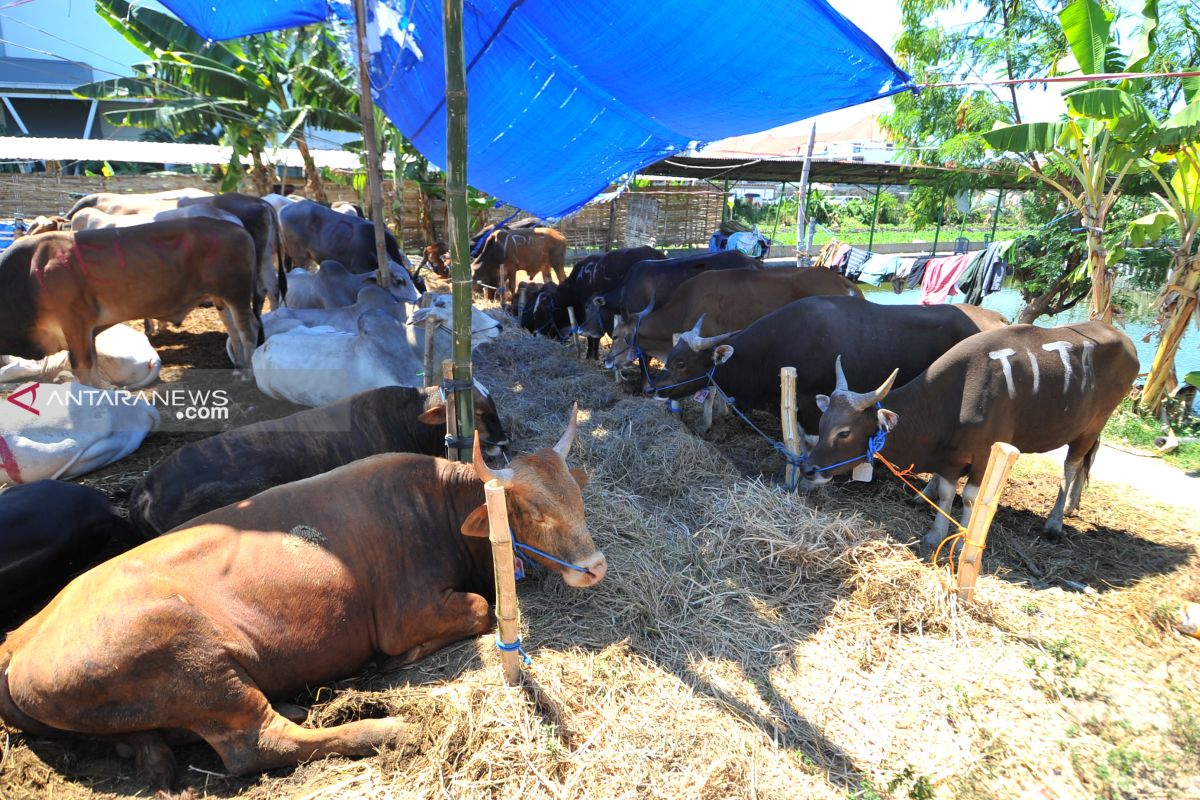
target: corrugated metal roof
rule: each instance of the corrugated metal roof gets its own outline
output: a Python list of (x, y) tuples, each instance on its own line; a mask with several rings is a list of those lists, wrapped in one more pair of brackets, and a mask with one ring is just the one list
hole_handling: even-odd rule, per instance
[[(19, 137), (0, 137), (0, 160), (113, 161), (140, 163), (201, 164), (225, 164), (229, 162), (230, 148), (216, 145), (151, 142), (120, 140)], [(359, 155), (350, 151), (309, 149), (317, 166), (340, 170), (355, 171), (362, 168)], [(303, 162), (297, 149), (269, 151), (265, 160), (271, 164), (302, 168)], [(385, 157), (384, 169), (391, 169), (390, 159)], [(249, 163), (248, 157), (243, 157), (243, 163)]]

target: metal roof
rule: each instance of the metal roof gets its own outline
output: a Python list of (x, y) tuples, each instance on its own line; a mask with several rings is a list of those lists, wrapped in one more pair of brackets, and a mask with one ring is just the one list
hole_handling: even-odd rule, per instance
[[(972, 184), (978, 188), (996, 188), (1027, 189), (1034, 185), (1030, 179), (1021, 180), (1015, 173), (1007, 172), (868, 162), (820, 160), (813, 158), (809, 179), (815, 183), (885, 184), (889, 185), (932, 184), (948, 176), (965, 175), (978, 176)], [(642, 176), (738, 181), (800, 181), (804, 164), (804, 159), (763, 158), (751, 159), (733, 159), (677, 156), (663, 159), (639, 171)]]
[[(171, 143), (106, 139), (86, 139), (19, 137), (0, 137), (0, 160), (59, 161), (118, 161), (136, 163), (211, 164), (228, 164), (230, 156), (230, 148), (216, 145)], [(362, 168), (360, 156), (352, 151), (309, 149), (317, 166), (346, 171), (356, 171)], [(271, 164), (303, 168), (303, 161), (298, 150), (287, 149), (265, 153), (265, 160)], [(250, 163), (248, 157), (243, 157), (243, 163)], [(385, 169), (391, 169), (390, 164), (385, 163)]]

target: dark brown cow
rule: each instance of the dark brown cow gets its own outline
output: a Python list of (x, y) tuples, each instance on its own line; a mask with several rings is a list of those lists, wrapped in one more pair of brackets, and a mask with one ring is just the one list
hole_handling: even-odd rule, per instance
[[(840, 356), (837, 361), (836, 388), (831, 395), (816, 398), (823, 412), (817, 441), (803, 472), (814, 483), (826, 483), (832, 475), (851, 469), (865, 458), (868, 440), (879, 431), (887, 431), (882, 455), (894, 462), (933, 474), (939, 507), (949, 514), (960, 476), (970, 473), (964, 492), (963, 525), (968, 522), (994, 442), (1008, 442), (1023, 452), (1047, 452), (1067, 444), (1063, 483), (1044, 528), (1053, 535), (1061, 532), (1063, 515), (1075, 513), (1106, 421), (1129, 390), (1140, 366), (1135, 347), (1126, 335), (1109, 325), (1097, 321), (1053, 328), (1019, 325), (977, 334), (952, 347), (921, 374), (892, 392), (896, 371), (873, 392), (850, 392)], [(923, 544), (936, 547), (946, 536), (949, 521), (938, 513)], [(847, 348), (845, 361), (862, 359)]]
[(260, 198), (234, 192), (214, 196), (182, 197), (177, 201), (180, 208), (197, 205), (210, 206), (237, 218), (253, 238), (260, 285), (260, 304), (256, 310), (261, 314), (261, 299), (270, 299), (272, 308), (280, 308), (280, 299), (286, 292), (286, 281), (278, 216), (273, 206)]
[(235, 366), (250, 378), (250, 358), (262, 326), (255, 311), (255, 269), (253, 241), (245, 230), (228, 222), (199, 218), (154, 223), (130, 228), (98, 230), (75, 233), (60, 231), (22, 238), (0, 256), (0, 353), (36, 359), (67, 348), (75, 375), (81, 383), (100, 388), (111, 388), (96, 368), (95, 333), (113, 324), (148, 317), (179, 322), (206, 296), (218, 303), (226, 329), (234, 343)]
[[(831, 270), (820, 268), (783, 268), (722, 270), (704, 272), (681, 285), (664, 305), (656, 307), (653, 297), (646, 308), (622, 321), (614, 330), (611, 354), (605, 361), (607, 368), (620, 367), (638, 359), (638, 348), (647, 355), (664, 359), (674, 345), (674, 337), (700, 323), (700, 334), (709, 336), (742, 329), (769, 313), (795, 300), (816, 296), (844, 296), (862, 298), (862, 293), (852, 282)], [(631, 346), (631, 339), (636, 329), (636, 346)]]
[(565, 237), (557, 231), (550, 228), (538, 227), (531, 230), (498, 230), (490, 235), (472, 266), (474, 283), (484, 288), (485, 296), (491, 297), (494, 289), (501, 287), (501, 270), (503, 269), (505, 291), (514, 292), (517, 286), (516, 276), (517, 270), (524, 270), (531, 279), (540, 274), (544, 275), (543, 281), (549, 281), (549, 274), (552, 270), (559, 284), (565, 280), (564, 262), (567, 244)]
[[(369, 390), (328, 405), (231, 430), (181, 447), (154, 467), (133, 490), (130, 499), (130, 518), (145, 538), (156, 536), (208, 511), (240, 501), (267, 489), (325, 472), (365, 457), (388, 452), (409, 452), (430, 455), (445, 454), (445, 406), (439, 389), (392, 386)], [(474, 424), (491, 455), (507, 445), (507, 438), (491, 397), (477, 385)]]
[(448, 644), (492, 630), (493, 569), (483, 483), (494, 476), (505, 486), (513, 533), (523, 542), (581, 567), (579, 572), (546, 562), (571, 587), (590, 587), (602, 579), (608, 569), (587, 528), (581, 491), (587, 476), (564, 463), (575, 432), (575, 415), (557, 446), (513, 459), (510, 469), (490, 471), (476, 445), (474, 466), (413, 454), (381, 454), (300, 482), (281, 486), (193, 520), (185, 529), (150, 541), (75, 578), (45, 609), (0, 644), (0, 719), (37, 736), (65, 732), (102, 737), (133, 746), (140, 770), (160, 786), (170, 783), (175, 761), (161, 731), (184, 729), (204, 738), (217, 752), (229, 774), (243, 775), (333, 755), (367, 756), (388, 744), (415, 740), (420, 730), (398, 718), (366, 719), (323, 729), (302, 728), (272, 709), (271, 701), (351, 676), (378, 652), (412, 663)]

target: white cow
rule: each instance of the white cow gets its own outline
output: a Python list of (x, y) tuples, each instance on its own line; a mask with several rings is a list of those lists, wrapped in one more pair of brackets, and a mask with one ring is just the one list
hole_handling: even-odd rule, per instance
[[(424, 354), (425, 320), (430, 317), (437, 319), (434, 342), (434, 364), (441, 364), (443, 360), (452, 358), (453, 344), (452, 311), (452, 296), (447, 293), (427, 293), (422, 296), (419, 308), (408, 318), (407, 337), (410, 347), (417, 353)], [(472, 349), (499, 336), (501, 328), (499, 322), (472, 305), (471, 312), (471, 343)]]
[[(368, 285), (376, 285), (375, 272), (361, 273), (352, 273), (339, 261), (327, 260), (322, 262), (314, 273), (300, 267), (287, 272), (287, 293), (283, 303), (286, 307), (295, 309), (316, 308), (331, 309), (355, 304), (359, 290)], [(397, 278), (388, 289), (389, 293), (400, 302), (415, 302), (419, 299), (409, 277), (398, 275), (393, 268), (393, 273)]]
[(300, 327), (273, 336), (255, 350), (252, 360), (254, 375), (258, 388), (266, 395), (302, 405), (315, 406), (325, 405), (361, 391), (386, 386), (422, 386), (423, 354), (414, 351), (407, 343), (404, 326), (385, 310), (373, 309), (359, 317), (357, 333), (349, 333), (326, 327)]
[(277, 212), (283, 208), (294, 203), (299, 202), (302, 198), (294, 196), (285, 196), (275, 193), (269, 193), (261, 198), (270, 204)]
[(71, 219), (71, 230), (76, 231), (127, 227), (174, 219), (202, 217), (222, 220), (243, 227), (241, 221), (233, 215), (211, 206), (202, 204), (186, 206), (182, 208), (168, 208), (147, 213), (135, 214), (109, 214), (95, 208), (83, 208), (76, 212)]
[(25, 483), (43, 479), (73, 478), (108, 465), (134, 452), (148, 434), (159, 426), (159, 411), (146, 400), (125, 392), (96, 389), (78, 383), (52, 384), (31, 383), (16, 390), (0, 403), (0, 482)]
[[(117, 324), (99, 333), (95, 339), (99, 371), (114, 385), (128, 389), (139, 389), (153, 383), (158, 377), (161, 367), (161, 359), (145, 335), (123, 324)], [(76, 380), (70, 370), (69, 353), (64, 350), (39, 360), (25, 359), (12, 356), (0, 356), (0, 383), (20, 381), (36, 381), (46, 383), (61, 383)]]

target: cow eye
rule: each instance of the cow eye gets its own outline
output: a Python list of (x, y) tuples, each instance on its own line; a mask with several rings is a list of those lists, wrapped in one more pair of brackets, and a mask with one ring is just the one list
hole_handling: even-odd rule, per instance
[(849, 429), (845, 429), (837, 433), (837, 438), (842, 439), (848, 438), (850, 434)]

